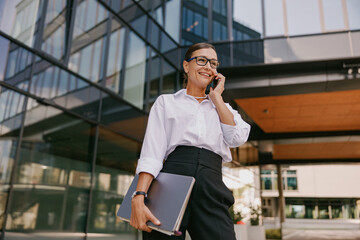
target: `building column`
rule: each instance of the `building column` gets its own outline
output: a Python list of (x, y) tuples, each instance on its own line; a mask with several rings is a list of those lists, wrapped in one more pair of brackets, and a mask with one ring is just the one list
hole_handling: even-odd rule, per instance
[(278, 186), (279, 196), (278, 200), (279, 212), (280, 226), (282, 226), (282, 223), (285, 222), (285, 215), (284, 211), (285, 203), (283, 193), (283, 183), (282, 178), (281, 165), (279, 164), (277, 164), (277, 176)]

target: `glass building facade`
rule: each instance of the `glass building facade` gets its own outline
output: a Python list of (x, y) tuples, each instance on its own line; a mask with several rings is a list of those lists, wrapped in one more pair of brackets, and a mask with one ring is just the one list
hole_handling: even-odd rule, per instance
[[(126, 223), (116, 218), (115, 214), (132, 179), (145, 130), (149, 110), (159, 94), (175, 92), (182, 87), (181, 66), (184, 53), (188, 46), (196, 42), (207, 41), (215, 45), (223, 68), (232, 67), (248, 67), (273, 63), (360, 56), (360, 3), (356, 0), (226, 0), (12, 0), (1, 0), (0, 6), (0, 239), (48, 239), (56, 234), (59, 239), (137, 239), (138, 233)], [(326, 37), (331, 42), (341, 43), (339, 49), (325, 50), (300, 47), (310, 41), (324, 41)], [(297, 184), (289, 176), (287, 187), (297, 188)], [(272, 187), (265, 182), (265, 187)]]

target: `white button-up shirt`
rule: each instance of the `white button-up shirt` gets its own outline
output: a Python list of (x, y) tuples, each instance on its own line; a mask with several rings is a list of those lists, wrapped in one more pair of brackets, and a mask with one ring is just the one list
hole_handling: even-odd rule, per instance
[(228, 125), (221, 123), (215, 106), (210, 99), (206, 99), (199, 103), (193, 96), (186, 94), (186, 89), (182, 89), (174, 94), (167, 94), (159, 96), (152, 107), (150, 113), (141, 152), (136, 171), (136, 173), (145, 172), (149, 173), (156, 177), (162, 168), (164, 160), (178, 145), (193, 146), (210, 150), (221, 156), (224, 162), (230, 162), (232, 159), (229, 147), (237, 147), (247, 141), (250, 130), (250, 125), (243, 121), (239, 113), (232, 108), (227, 102), (226, 105), (234, 116), (235, 126)]

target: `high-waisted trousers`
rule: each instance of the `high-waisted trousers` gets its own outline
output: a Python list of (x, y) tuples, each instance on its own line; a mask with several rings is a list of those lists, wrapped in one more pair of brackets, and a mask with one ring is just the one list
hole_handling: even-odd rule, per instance
[(222, 174), (221, 170), (222, 164), (222, 158), (217, 154), (206, 149), (188, 146), (178, 146), (168, 157), (163, 166), (162, 172), (191, 176), (196, 179), (181, 225), (180, 230), (183, 234), (180, 236), (169, 236), (154, 230), (151, 233), (143, 232), (143, 240), (160, 240), (185, 239), (186, 230), (188, 231), (192, 240), (235, 240), (234, 225), (229, 213), (229, 207), (234, 204), (234, 199), (232, 193), (224, 184), (222, 180)]

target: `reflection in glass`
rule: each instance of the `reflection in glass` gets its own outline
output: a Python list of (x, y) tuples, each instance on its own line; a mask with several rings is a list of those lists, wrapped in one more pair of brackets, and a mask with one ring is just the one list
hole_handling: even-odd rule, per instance
[(160, 51), (165, 54), (172, 50), (176, 50), (177, 46), (174, 41), (163, 32), (161, 32), (161, 42)]
[(330, 201), (331, 207), (331, 218), (334, 219), (341, 219), (343, 218), (343, 214), (342, 205), (341, 201), (332, 200), (334, 201)]
[(174, 93), (175, 89), (176, 77), (176, 69), (169, 64), (164, 60), (163, 59), (162, 71), (163, 71), (162, 75), (163, 75), (162, 94), (173, 93)]
[(233, 36), (234, 40), (240, 40), (259, 39), (262, 35), (262, 21), (261, 4), (261, 0), (234, 0), (233, 5)]
[(295, 177), (287, 177), (287, 190), (297, 190), (297, 178)]
[(159, 94), (159, 90), (160, 72), (160, 59), (157, 54), (154, 54), (154, 56), (152, 56), (151, 63), (150, 74), (150, 78), (149, 82), (150, 86), (150, 94), (149, 92), (150, 99), (155, 99)]
[(145, 130), (146, 116), (143, 115), (143, 113), (136, 109), (123, 102), (113, 98), (108, 95), (103, 93), (102, 96), (102, 102), (101, 123), (106, 125), (115, 130), (140, 142), (142, 141), (144, 136)]
[(77, 11), (75, 22), (73, 37), (73, 38), (77, 38), (80, 35), (82, 35), (90, 30), (92, 30), (95, 26), (104, 21), (107, 16), (107, 13), (105, 9), (101, 4), (94, 0), (88, 0), (82, 1), (78, 0), (78, 3), (76, 11)]
[(77, 119), (72, 118), (53, 108), (41, 105), (27, 112), (19, 159), (19, 163), (14, 185), (13, 200), (10, 205), (9, 215), (7, 216), (6, 229), (12, 231), (40, 230), (55, 231), (83, 232), (85, 227), (90, 183), (92, 142), (92, 129), (90, 125)]
[[(230, 45), (228, 44), (215, 44), (215, 46), (218, 58), (221, 63), (220, 67), (223, 67), (230, 66), (230, 56), (231, 58), (230, 49)], [(234, 56), (237, 57), (243, 58), (246, 56), (244, 55)]]
[[(236, 66), (241, 65), (245, 65), (259, 63), (264, 63), (264, 45), (262, 40), (258, 40), (256, 41), (252, 41), (238, 42), (233, 44), (233, 65)], [(228, 49), (227, 52), (231, 52), (230, 51), (229, 47), (225, 45), (224, 49)], [(229, 58), (229, 55), (225, 56), (224, 56), (226, 61), (226, 58)]]
[(2, 0), (0, 3), (0, 30), (4, 32), (27, 45), (33, 47), (35, 42), (36, 29), (36, 25), (41, 13), (41, 8), (39, 0)]
[(133, 20), (130, 24), (135, 30), (138, 33), (143, 37), (145, 38), (148, 30), (147, 28), (147, 24), (148, 18), (146, 15), (142, 15)]
[(225, 0), (214, 0), (213, 2), (212, 15), (213, 19), (212, 28), (212, 40), (215, 41), (226, 40), (228, 39), (228, 35), (227, 30), (228, 29), (227, 24), (227, 1)]
[(113, 20), (112, 23), (113, 26), (112, 29), (116, 28), (110, 35), (110, 42), (108, 60), (107, 70), (106, 77), (106, 87), (112, 90), (117, 93), (119, 93), (120, 87), (120, 79), (122, 70), (124, 50), (125, 29), (115, 20)]
[[(4, 80), (11, 84), (14, 85), (21, 81), (28, 76), (31, 65), (33, 55), (28, 51), (24, 49), (19, 47), (13, 43), (9, 44), (9, 42), (1, 37), (0, 43), (4, 50), (2, 56), (0, 56), (0, 80)], [(6, 51), (11, 49), (11, 52)], [(4, 75), (4, 79), (3, 78)]]
[(329, 31), (334, 30), (343, 30), (345, 27), (344, 18), (342, 8), (342, 1), (340, 0), (323, 0), (322, 3), (324, 11), (325, 30)]
[(288, 35), (297, 35), (306, 34), (319, 33), (321, 32), (321, 28), (318, 1), (308, 0), (296, 1), (298, 0), (287, 0), (286, 3), (287, 10), (288, 26)]
[(134, 163), (138, 156), (138, 143), (124, 137), (102, 128), (100, 128), (95, 174), (95, 184), (92, 202), (89, 231), (99, 233), (131, 233), (133, 229), (129, 224), (120, 220), (116, 217), (116, 213), (133, 178), (133, 172), (135, 171), (135, 167)]
[(208, 25), (207, 6), (202, 5), (201, 3), (188, 0), (183, 2), (182, 21), (182, 45), (190, 45), (197, 42), (202, 42), (207, 41), (209, 37), (208, 34)]
[(130, 32), (129, 40), (126, 59), (125, 81), (124, 84), (124, 94), (123, 92), (124, 99), (128, 101), (142, 110), (143, 105), (144, 93), (145, 71), (146, 55), (146, 47), (144, 42), (132, 32)]
[(272, 184), (272, 178), (270, 177), (262, 177), (262, 189), (267, 190), (269, 190), (273, 189)]
[[(160, 31), (159, 27), (152, 21), (150, 21), (151, 33), (150, 41), (153, 46), (157, 48), (159, 47), (158, 44), (159, 46), (159, 41)], [(150, 35), (150, 30), (149, 33)]]
[(165, 19), (165, 31), (177, 42), (179, 42), (179, 38), (180, 18), (180, 7), (181, 3), (180, 0), (167, 0), (165, 10), (166, 8)]
[(349, 26), (351, 30), (353, 30), (360, 29), (360, 16), (359, 12), (360, 6), (360, 1), (356, 0), (346, 0), (346, 3), (349, 20)]
[(266, 36), (269, 36), (284, 35), (285, 31), (284, 30), (284, 16), (282, 0), (265, 0), (265, 16)]
[(3, 87), (0, 87), (0, 131), (1, 135), (11, 134), (11, 132), (19, 130), (21, 125), (21, 121), (23, 116), (22, 114), (25, 100), (25, 96), (18, 93), (14, 91), (7, 89)]
[(48, 0), (47, 3), (47, 8), (45, 20), (44, 32), (42, 42), (42, 50), (46, 52), (56, 58), (60, 59), (64, 56), (65, 52), (66, 34), (66, 17), (67, 13), (66, 9), (67, 5), (67, 0)]
[(10, 180), (15, 158), (17, 143), (18, 145), (18, 138), (20, 131), (20, 127), (21, 121), (23, 117), (23, 108), (25, 96), (21, 95), (18, 93), (8, 89), (0, 87), (0, 187), (0, 229), (2, 229), (7, 202)]
[(110, 1), (110, 6), (115, 12), (119, 12), (128, 6), (134, 3), (132, 2), (134, 1), (128, 0), (108, 0), (109, 3)]
[[(162, 27), (164, 23), (163, 16), (163, 9), (162, 5), (160, 1), (156, 2), (157, 1), (150, 1), (154, 3), (153, 17)], [(177, 19), (180, 19), (180, 17), (179, 15)]]
[(85, 1), (80, 1), (76, 9), (76, 14), (74, 27), (73, 40), (71, 47), (71, 54), (68, 68), (94, 82), (98, 82), (101, 76), (102, 62), (105, 46), (106, 23), (107, 13), (103, 6), (94, 0), (87, 0)]
[[(54, 66), (50, 66), (44, 69), (43, 68), (45, 61), (37, 63), (36, 62), (35, 69), (39, 70), (34, 73), (30, 89), (30, 93), (35, 95), (48, 101), (53, 102), (67, 109), (90, 119), (96, 120), (98, 115), (99, 102), (100, 96), (100, 91), (83, 80), (70, 74), (66, 71)], [(29, 99), (28, 110), (38, 107), (39, 103), (32, 99)]]
[(325, 203), (319, 202), (318, 211), (319, 220), (320, 219), (329, 219), (329, 209), (328, 204), (324, 202)]

